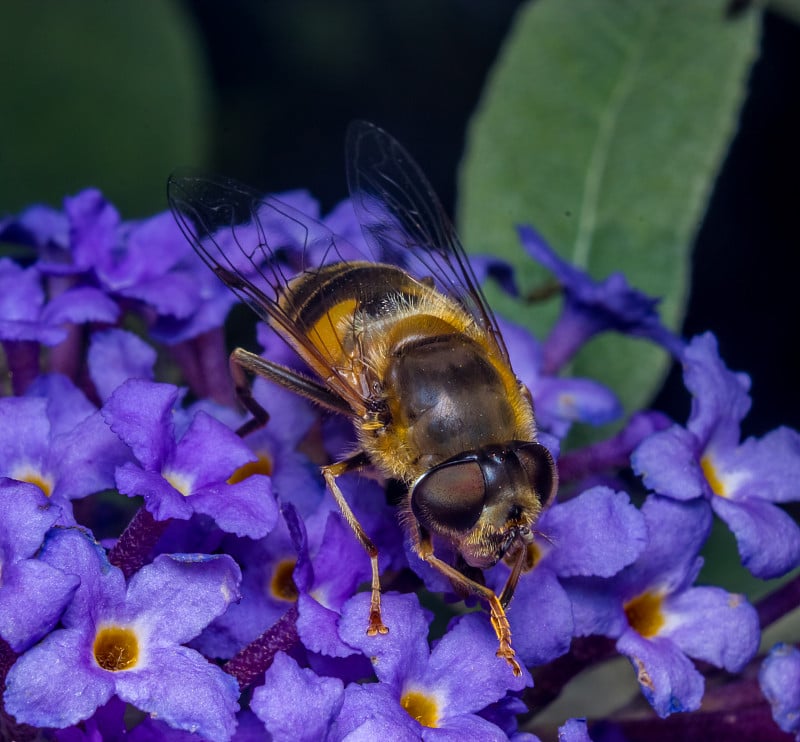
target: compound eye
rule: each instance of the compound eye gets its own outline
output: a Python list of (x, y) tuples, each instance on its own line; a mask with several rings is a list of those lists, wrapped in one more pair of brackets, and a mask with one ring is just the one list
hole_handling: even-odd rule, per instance
[(515, 452), (519, 461), (526, 473), (528, 479), (544, 508), (556, 494), (558, 483), (557, 469), (550, 453), (545, 447), (537, 443), (528, 443), (517, 448)]
[(486, 493), (486, 484), (478, 461), (467, 460), (449, 463), (433, 468), (419, 479), (413, 491), (411, 502), (414, 514), (421, 524), (430, 530), (440, 532), (444, 529), (465, 532), (470, 530), (478, 520), (483, 509)]

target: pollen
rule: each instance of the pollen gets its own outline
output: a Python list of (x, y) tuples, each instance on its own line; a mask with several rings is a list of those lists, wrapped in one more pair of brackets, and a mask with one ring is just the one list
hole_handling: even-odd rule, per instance
[(47, 497), (51, 496), (53, 490), (54, 484), (52, 477), (44, 473), (40, 470), (30, 465), (26, 465), (11, 472), (11, 478), (38, 486)]
[(192, 478), (182, 473), (168, 470), (162, 471), (162, 475), (167, 482), (181, 494), (184, 496), (188, 496), (192, 494), (193, 482)]
[(423, 726), (431, 728), (437, 728), (439, 717), (439, 711), (435, 700), (429, 696), (418, 691), (408, 691), (401, 697), (401, 705), (411, 717)]
[(288, 602), (294, 602), (297, 600), (299, 593), (298, 589), (293, 579), (293, 573), (296, 563), (296, 559), (284, 559), (277, 564), (273, 572), (270, 584), (270, 594), (276, 599)]
[(95, 638), (93, 649), (93, 654), (97, 663), (102, 669), (113, 672), (132, 669), (137, 665), (139, 658), (139, 647), (136, 635), (130, 628), (110, 626), (99, 630)]
[(645, 592), (634, 598), (624, 605), (624, 611), (629, 624), (635, 631), (645, 638), (650, 638), (658, 634), (665, 623), (665, 618), (662, 611), (663, 595), (651, 592)]
[(243, 481), (253, 475), (272, 475), (273, 467), (272, 461), (268, 454), (264, 452), (260, 452), (256, 461), (249, 462), (236, 469), (226, 482), (229, 484), (236, 484)]
[(701, 466), (705, 477), (713, 493), (722, 497), (726, 497), (726, 491), (723, 483), (716, 471), (711, 460), (710, 456), (707, 455), (701, 458)]

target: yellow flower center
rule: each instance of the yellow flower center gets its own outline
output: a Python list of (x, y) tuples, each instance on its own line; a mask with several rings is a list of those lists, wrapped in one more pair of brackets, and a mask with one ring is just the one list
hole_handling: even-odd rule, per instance
[(180, 472), (176, 472), (168, 470), (163, 470), (162, 475), (167, 482), (181, 494), (186, 497), (192, 494), (193, 483), (192, 479), (188, 476)]
[(718, 495), (722, 497), (727, 497), (724, 484), (717, 474), (710, 457), (707, 455), (701, 458), (701, 464), (702, 470), (707, 481), (714, 494)]
[(293, 573), (296, 563), (296, 559), (289, 559), (287, 558), (278, 563), (273, 573), (270, 585), (270, 593), (274, 598), (288, 602), (294, 602), (298, 599), (299, 592), (293, 579)]
[(629, 624), (638, 633), (645, 638), (656, 636), (666, 622), (662, 610), (663, 596), (657, 593), (645, 592), (629, 601), (624, 606), (624, 611)]
[(44, 473), (40, 470), (30, 465), (26, 465), (11, 472), (10, 476), (14, 479), (32, 484), (40, 488), (47, 497), (51, 496), (53, 490), (54, 484), (52, 477)]
[(258, 460), (247, 463), (236, 469), (227, 481), (228, 484), (235, 484), (244, 480), (253, 475), (259, 474), (271, 476), (273, 468), (272, 462), (268, 454), (262, 452), (258, 454)]
[(136, 666), (139, 658), (139, 649), (137, 637), (131, 629), (117, 626), (104, 627), (98, 631), (94, 641), (93, 652), (96, 662), (102, 669), (114, 672), (131, 669)]
[(409, 715), (422, 725), (431, 728), (437, 728), (439, 715), (436, 701), (432, 698), (418, 691), (409, 691), (404, 693), (401, 699), (401, 705)]

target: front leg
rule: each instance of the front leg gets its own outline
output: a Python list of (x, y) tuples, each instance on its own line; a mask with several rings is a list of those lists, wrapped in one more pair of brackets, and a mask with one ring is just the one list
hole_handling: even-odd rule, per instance
[(372, 575), (371, 592), (371, 601), (368, 628), (366, 633), (371, 636), (388, 633), (388, 628), (383, 624), (381, 612), (380, 577), (378, 563), (378, 552), (377, 548), (365, 532), (355, 516), (336, 482), (336, 478), (342, 474), (362, 468), (370, 463), (367, 455), (360, 451), (347, 458), (334, 464), (322, 467), (322, 474), (342, 514), (354, 533), (358, 541), (367, 552), (371, 562)]
[(429, 534), (418, 527), (413, 547), (417, 555), (439, 571), (450, 580), (453, 585), (470, 594), (475, 595), (487, 602), (490, 612), (490, 620), (499, 641), (499, 646), (496, 655), (504, 659), (511, 667), (513, 674), (518, 677), (522, 674), (521, 668), (515, 657), (515, 652), (511, 644), (511, 635), (510, 626), (502, 604), (495, 593), (487, 587), (469, 578), (450, 565), (435, 556), (431, 539)]

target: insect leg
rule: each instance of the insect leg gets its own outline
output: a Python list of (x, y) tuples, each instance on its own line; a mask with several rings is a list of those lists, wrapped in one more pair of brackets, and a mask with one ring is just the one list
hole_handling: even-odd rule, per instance
[(369, 464), (369, 460), (365, 453), (360, 451), (337, 463), (322, 467), (321, 471), (328, 487), (335, 499), (345, 519), (350, 526), (359, 542), (367, 552), (371, 562), (372, 577), (371, 588), (371, 600), (368, 629), (366, 633), (371, 636), (388, 633), (388, 629), (383, 623), (381, 613), (380, 578), (378, 563), (378, 550), (372, 541), (367, 535), (356, 518), (336, 482), (336, 477)]
[(514, 560), (512, 568), (501, 594), (499, 598), (501, 606), (507, 608), (513, 596), (521, 574), (532, 566), (533, 560), (529, 553), (529, 549), (527, 545), (521, 545)]
[(462, 574), (455, 568), (435, 556), (430, 536), (419, 528), (413, 546), (417, 555), (439, 571), (453, 583), (487, 602), (490, 610), (490, 620), (499, 641), (499, 646), (496, 655), (504, 659), (510, 665), (515, 676), (521, 676), (521, 669), (515, 657), (515, 652), (511, 644), (511, 633), (510, 626), (503, 607), (495, 593), (489, 588), (474, 581)]
[(253, 419), (243, 424), (236, 433), (242, 437), (264, 426), (269, 418), (269, 413), (254, 399), (246, 373), (257, 375), (274, 382), (335, 412), (352, 416), (352, 410), (348, 404), (337, 395), (319, 383), (291, 369), (266, 360), (255, 354), (237, 347), (230, 355), (230, 367), (235, 386), (236, 395), (244, 407), (253, 415)]

